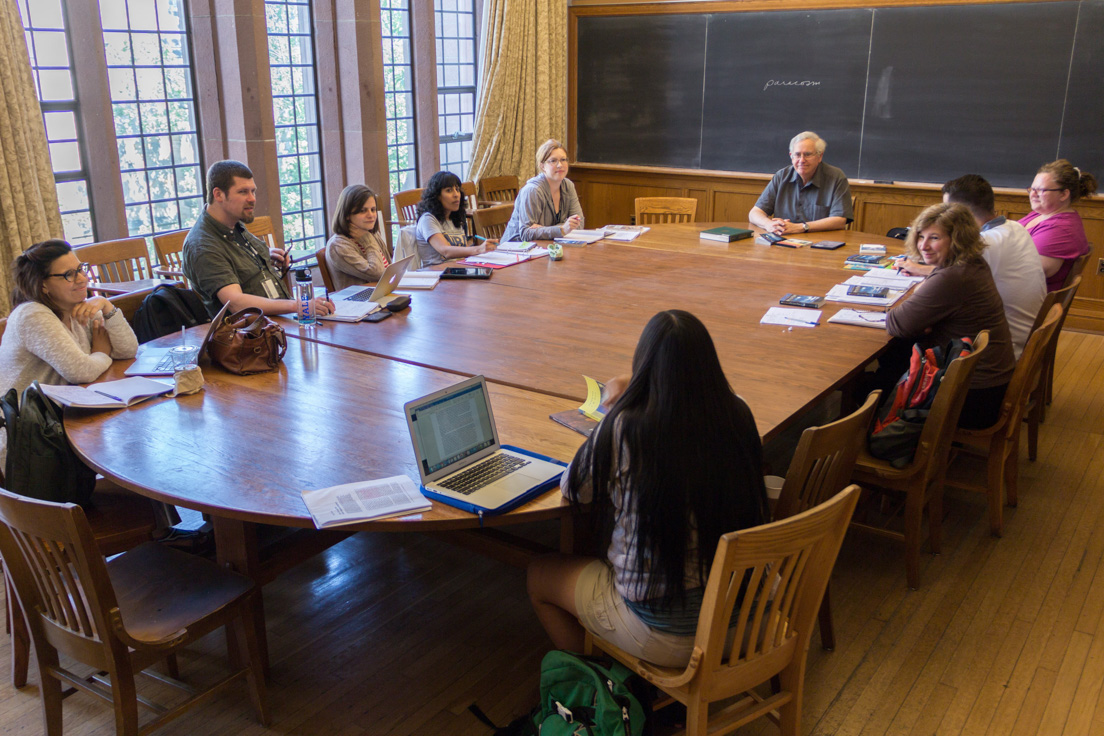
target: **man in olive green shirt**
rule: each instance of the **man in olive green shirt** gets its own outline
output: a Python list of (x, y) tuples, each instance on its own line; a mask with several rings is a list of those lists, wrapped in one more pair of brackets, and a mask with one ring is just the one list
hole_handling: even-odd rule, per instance
[[(296, 311), (298, 305), (291, 297), (277, 268), (287, 263), (288, 255), (279, 248), (269, 248), (244, 226), (253, 221), (256, 201), (256, 188), (252, 173), (242, 162), (227, 160), (212, 164), (207, 175), (208, 205), (187, 235), (183, 248), (183, 271), (195, 291), (201, 297), (212, 318), (228, 302), (231, 313), (251, 306), (259, 308), (266, 314), (282, 314)], [(316, 315), (328, 315), (334, 311), (332, 302), (325, 298), (315, 298), (312, 302)]]

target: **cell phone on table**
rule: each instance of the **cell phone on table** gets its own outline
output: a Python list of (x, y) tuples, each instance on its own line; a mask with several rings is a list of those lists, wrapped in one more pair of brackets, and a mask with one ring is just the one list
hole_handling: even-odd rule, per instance
[(441, 272), (441, 279), (490, 279), (493, 269), (487, 267), (465, 266), (455, 266), (446, 268)]
[(786, 306), (813, 308), (820, 309), (825, 302), (825, 298), (820, 296), (791, 294), (787, 294), (780, 300), (780, 304)]
[(392, 316), (392, 312), (382, 309), (362, 317), (362, 321), (367, 322), (379, 322)]
[(878, 298), (885, 298), (889, 291), (888, 287), (881, 287), (865, 285), (855, 285), (847, 287), (847, 295), (852, 296)]

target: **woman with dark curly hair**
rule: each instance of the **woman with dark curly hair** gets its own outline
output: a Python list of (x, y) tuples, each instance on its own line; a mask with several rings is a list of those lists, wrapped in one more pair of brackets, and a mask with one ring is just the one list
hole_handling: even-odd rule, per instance
[(493, 250), (498, 240), (486, 240), (477, 245), (466, 233), (466, 200), (462, 193), (460, 179), (450, 171), (441, 171), (433, 175), (422, 192), (422, 198), (417, 207), (418, 217), (416, 231), (418, 253), (423, 266), (431, 266), (449, 259), (460, 258), (484, 253), (488, 250)]

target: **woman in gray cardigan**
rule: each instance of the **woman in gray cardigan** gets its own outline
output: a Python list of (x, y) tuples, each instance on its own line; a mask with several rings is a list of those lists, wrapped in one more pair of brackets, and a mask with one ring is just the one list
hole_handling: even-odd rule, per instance
[(513, 214), (501, 238), (502, 242), (513, 241), (550, 240), (561, 237), (583, 226), (583, 214), (573, 183), (566, 178), (569, 168), (566, 150), (558, 141), (551, 139), (540, 146), (537, 153), (538, 168), (541, 173), (530, 179), (520, 191), (515, 201)]

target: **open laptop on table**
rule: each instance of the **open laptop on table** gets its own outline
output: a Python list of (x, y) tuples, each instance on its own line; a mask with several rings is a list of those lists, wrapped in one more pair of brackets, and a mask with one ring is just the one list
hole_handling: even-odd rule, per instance
[(482, 515), (507, 511), (556, 486), (565, 467), (563, 463), (516, 447), (502, 446), (492, 413), (484, 376), (477, 376), (405, 404), (404, 409), (425, 496)]
[(410, 256), (394, 262), (388, 266), (375, 286), (353, 285), (329, 295), (335, 306), (335, 311), (332, 315), (320, 316), (321, 319), (355, 322), (374, 312), (395, 298), (393, 292), (405, 273), (414, 257)]
[[(174, 346), (165, 347), (145, 347), (130, 366), (126, 370), (124, 375), (159, 376), (172, 376), (174, 372), (171, 356), (169, 352)], [(201, 342), (197, 360), (202, 359), (215, 330), (215, 325), (219, 324), (227, 313), (229, 304), (227, 302), (208, 325), (207, 331)]]

